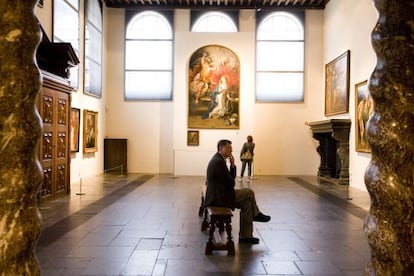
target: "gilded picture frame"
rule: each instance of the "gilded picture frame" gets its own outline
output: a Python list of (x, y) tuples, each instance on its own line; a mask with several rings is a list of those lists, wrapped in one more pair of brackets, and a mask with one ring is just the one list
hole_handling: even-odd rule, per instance
[(85, 153), (90, 153), (99, 151), (98, 150), (98, 145), (97, 147), (98, 139), (98, 112), (93, 111), (89, 110), (84, 110), (83, 119), (83, 149)]
[(199, 131), (197, 130), (189, 130), (187, 133), (187, 145), (190, 146), (199, 146)]
[(350, 59), (350, 52), (348, 49), (347, 51), (325, 65), (325, 116), (329, 116), (341, 114), (349, 112), (349, 91)]
[(80, 110), (81, 109), (72, 107), (71, 109), (70, 118), (70, 151), (73, 152), (79, 152), (79, 146), (80, 130), (79, 132), (80, 126)]
[(188, 128), (203, 129), (239, 129), (240, 124), (239, 111), (240, 87), (240, 62), (238, 56), (230, 49), (220, 45), (206, 45), (194, 51), (190, 57), (188, 72)]
[(368, 88), (368, 81), (366, 80), (355, 84), (355, 146), (357, 152), (365, 152), (370, 153), (371, 149), (368, 143), (366, 132), (367, 124), (370, 117), (374, 110), (374, 103)]

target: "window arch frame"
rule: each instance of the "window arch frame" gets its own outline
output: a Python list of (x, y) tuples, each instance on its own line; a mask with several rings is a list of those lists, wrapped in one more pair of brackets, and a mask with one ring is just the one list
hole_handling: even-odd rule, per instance
[[(126, 11), (125, 22), (124, 60), (124, 101), (171, 101), (173, 98), (173, 86), (174, 50), (173, 11), (160, 11), (146, 10), (144, 11)], [(164, 53), (164, 57), (168, 57), (168, 66), (161, 68), (155, 68), (151, 66), (134, 69), (128, 68), (131, 60), (128, 54), (129, 42), (142, 42), (141, 46), (145, 44), (161, 45), (165, 43), (164, 47), (168, 49), (169, 53)], [(139, 21), (141, 16), (144, 21), (147, 15), (155, 16), (162, 21), (168, 26), (168, 34), (166, 37), (154, 36), (132, 37), (128, 37), (129, 29), (132, 24), (136, 24), (138, 23), (133, 21)], [(128, 73), (132, 72), (138, 73), (139, 72), (148, 74), (145, 76), (141, 76), (141, 79), (147, 81), (152, 78), (152, 84), (146, 83), (147, 87), (142, 87), (135, 91), (135, 93), (130, 93), (133, 91), (127, 91), (128, 87), (128, 78), (133, 80), (134, 76), (129, 78)], [(166, 82), (159, 81), (160, 75), (164, 76), (160, 78), (168, 79), (168, 85), (162, 89), (161, 86), (159, 91), (150, 91), (149, 87), (152, 85), (161, 85)], [(154, 57), (155, 48), (151, 47), (153, 53), (150, 57)], [(148, 59), (148, 53), (145, 53), (146, 59)], [(140, 67), (139, 62), (134, 65)], [(159, 61), (157, 66), (162, 66)], [(158, 76), (154, 76), (158, 73)]]
[[(212, 32), (210, 33), (219, 32), (227, 32), (225, 33), (238, 32), (239, 30), (239, 12), (237, 11), (191, 11), (191, 19), (190, 32)], [(220, 16), (228, 22), (232, 24), (232, 26), (228, 26), (234, 29), (232, 30), (234, 31), (212, 30), (195, 30), (196, 26), (202, 22), (202, 20), (204, 20), (213, 15), (218, 15)]]
[[(295, 103), (304, 102), (305, 92), (304, 94), (305, 74), (304, 68), (305, 64), (305, 12), (300, 12), (275, 11), (271, 12), (263, 12), (257, 15), (256, 42), (256, 102), (263, 102), (288, 103)], [(260, 52), (263, 45), (271, 45), (282, 48), (283, 46), (290, 51), (294, 48), (296, 49), (296, 54), (291, 54), (296, 65), (296, 69), (288, 68), (293, 65), (285, 61), (287, 69), (279, 68), (271, 70), (268, 67), (265, 71), (260, 64), (260, 57), (264, 54)], [(296, 30), (301, 38), (289, 37), (278, 37), (274, 34), (269, 34), (274, 37), (270, 39), (268, 33), (266, 38), (261, 38), (260, 28), (270, 20), (282, 16), (299, 26)], [(264, 92), (265, 83), (266, 83), (274, 86), (265, 88), (267, 92)], [(281, 60), (286, 59), (286, 53), (283, 51)], [(280, 67), (283, 62), (277, 64), (272, 68)], [(272, 60), (267, 58), (267, 61)], [(283, 85), (279, 83), (284, 82)]]

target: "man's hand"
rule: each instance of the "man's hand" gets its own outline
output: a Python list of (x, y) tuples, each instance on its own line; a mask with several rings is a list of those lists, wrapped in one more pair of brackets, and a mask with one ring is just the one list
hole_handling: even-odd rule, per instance
[(234, 162), (235, 162), (234, 156), (231, 154), (228, 156), (229, 161), (231, 166), (235, 166)]

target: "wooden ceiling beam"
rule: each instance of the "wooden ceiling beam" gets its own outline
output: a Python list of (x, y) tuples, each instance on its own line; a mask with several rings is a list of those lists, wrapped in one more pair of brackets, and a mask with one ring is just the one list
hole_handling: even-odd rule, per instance
[(236, 11), (242, 9), (255, 9), (259, 8), (264, 11), (271, 11), (279, 9), (283, 7), (294, 10), (297, 9), (303, 10), (304, 9), (324, 9), (329, 0), (249, 0), (103, 0), (107, 7), (118, 8), (138, 9), (143, 10), (147, 9), (158, 10), (184, 9), (203, 10), (215, 10), (219, 9)]

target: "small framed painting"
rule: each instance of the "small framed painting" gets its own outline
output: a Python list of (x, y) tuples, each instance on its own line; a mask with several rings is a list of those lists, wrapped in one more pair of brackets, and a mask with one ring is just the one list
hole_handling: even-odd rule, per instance
[(189, 130), (187, 134), (187, 145), (190, 146), (199, 146), (199, 131), (193, 130)]
[(79, 137), (80, 117), (80, 109), (71, 107), (70, 122), (70, 148), (71, 152), (79, 152)]
[(93, 111), (89, 110), (84, 110), (83, 127), (83, 140), (84, 152), (87, 153), (96, 152), (98, 149), (97, 145), (98, 129), (98, 112)]

